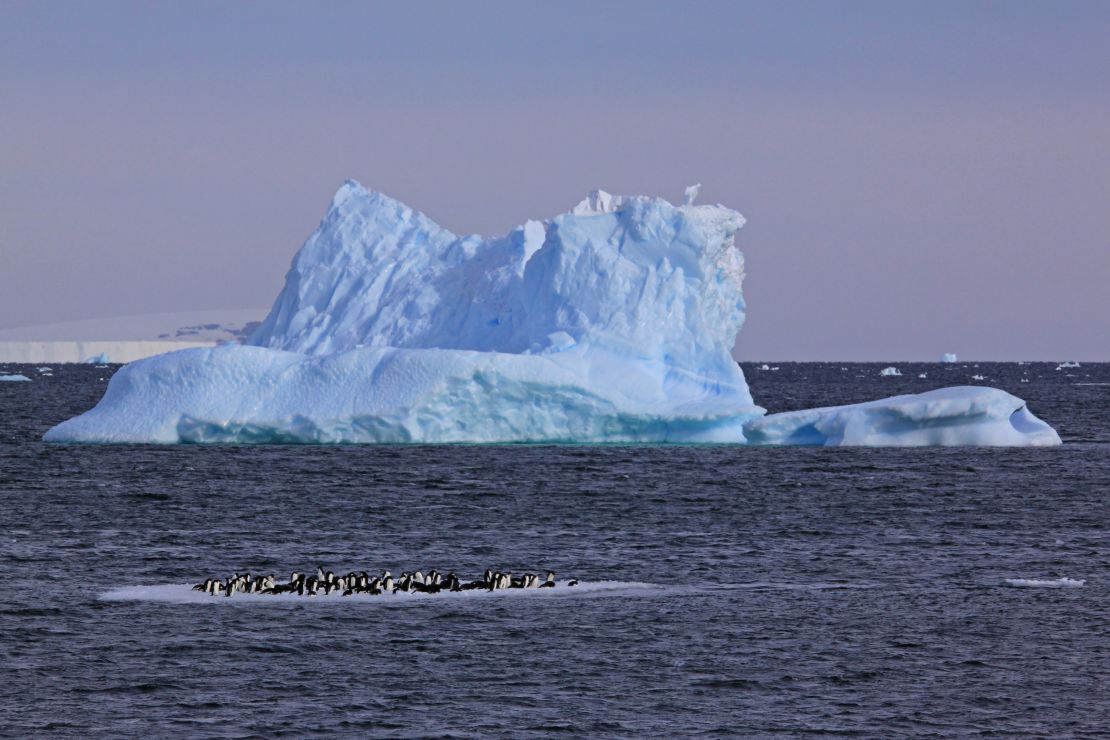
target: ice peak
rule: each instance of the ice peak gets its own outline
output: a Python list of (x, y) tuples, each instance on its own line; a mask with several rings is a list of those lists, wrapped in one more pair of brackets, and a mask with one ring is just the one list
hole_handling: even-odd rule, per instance
[(347, 179), (339, 188), (333, 197), (331, 205), (331, 209), (339, 209), (349, 200), (353, 198), (368, 198), (371, 194), (363, 185), (356, 180), (352, 179)]
[(615, 196), (601, 189), (597, 189), (590, 192), (571, 212), (574, 216), (584, 216), (599, 215), (616, 212), (630, 199), (625, 196)]

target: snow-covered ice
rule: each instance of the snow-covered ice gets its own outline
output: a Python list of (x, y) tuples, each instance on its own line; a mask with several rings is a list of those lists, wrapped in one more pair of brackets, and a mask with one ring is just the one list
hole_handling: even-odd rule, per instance
[(1052, 428), (1029, 411), (1024, 401), (1001, 390), (974, 386), (965, 386), (940, 389), (919, 394), (897, 396), (865, 403), (773, 414), (748, 422), (743, 428), (749, 443), (765, 445), (869, 446), (1048, 446), (1060, 444), (1060, 438)]
[[(115, 374), (97, 407), (48, 431), (45, 440), (58, 442), (745, 442), (746, 432), (761, 444), (1045, 444), (1058, 437), (1011, 395), (991, 389), (951, 389), (943, 399), (925, 394), (853, 406), (763, 417), (730, 350), (745, 318), (743, 258), (733, 239), (745, 219), (720, 205), (692, 205), (697, 187), (686, 190), (686, 205), (674, 206), (662, 199), (593, 192), (574, 209), (548, 221), (530, 221), (497, 239), (455, 235), (397, 201), (349, 181), (338, 190), (324, 219), (294, 258), (283, 288), (269, 314), (245, 345), (187, 349), (132, 362)], [(814, 435), (800, 430), (826, 426), (826, 416), (847, 429)], [(814, 419), (795, 424), (801, 413)]]

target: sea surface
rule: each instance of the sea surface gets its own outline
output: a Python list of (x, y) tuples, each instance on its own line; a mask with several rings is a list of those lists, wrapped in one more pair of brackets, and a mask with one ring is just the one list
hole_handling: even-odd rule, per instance
[[(958, 384), (989, 384), (1019, 395), (1063, 436), (1064, 446), (1050, 449), (784, 449), (689, 446), (51, 446), (39, 441), (45, 429), (94, 405), (117, 366), (0, 367), (32, 377), (32, 382), (0, 382), (0, 667), (0, 736), (268, 737), (351, 736), (519, 737), (532, 735), (645, 736), (969, 735), (1106, 736), (1110, 718), (1110, 364), (1058, 369), (1055, 363), (898, 364), (902, 377), (879, 377), (883, 364), (744, 364), (756, 400), (773, 411), (852, 402)], [(581, 579), (579, 588), (437, 596), (294, 598), (206, 597), (186, 586), (235, 571), (288, 577), (290, 570), (314, 572), (318, 564), (334, 570), (454, 570), (466, 580), (489, 567)]]

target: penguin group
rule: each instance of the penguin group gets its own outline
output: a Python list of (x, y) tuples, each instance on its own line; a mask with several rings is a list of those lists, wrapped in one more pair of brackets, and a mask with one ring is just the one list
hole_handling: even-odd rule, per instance
[[(320, 566), (315, 575), (292, 572), (287, 582), (279, 583), (273, 576), (255, 577), (249, 573), (235, 574), (224, 579), (208, 579), (193, 586), (193, 590), (216, 596), (230, 597), (235, 594), (294, 594), (302, 596), (330, 595), (337, 592), (343, 596), (365, 595), (374, 596), (404, 592), (435, 593), (477, 590), (493, 591), (505, 589), (556, 588), (555, 573), (549, 570), (544, 581), (531, 572), (514, 577), (511, 572), (503, 572), (487, 569), (480, 579), (463, 582), (452, 572), (442, 574), (432, 569), (426, 576), (421, 572), (402, 572), (396, 580), (388, 569), (379, 576), (371, 576), (365, 571), (353, 571), (341, 576)], [(565, 585), (576, 586), (579, 581), (571, 580)]]

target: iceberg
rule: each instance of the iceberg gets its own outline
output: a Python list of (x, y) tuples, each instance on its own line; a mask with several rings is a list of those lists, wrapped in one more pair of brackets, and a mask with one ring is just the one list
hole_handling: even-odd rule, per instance
[(884, 377), (897, 376), (901, 376), (902, 374), (899, 369), (893, 366), (889, 366), (882, 369), (879, 374)]
[(244, 346), (188, 349), (130, 363), (115, 374), (97, 407), (48, 431), (45, 440), (74, 442), (743, 442), (742, 422), (762, 415), (730, 350), (744, 319), (743, 258), (733, 240), (744, 221), (738, 212), (719, 206), (672, 205), (662, 199), (616, 196), (596, 190), (571, 211), (546, 222), (530, 221), (501, 238), (459, 237), (397, 201), (348, 180), (337, 192), (322, 222), (295, 257), (273, 309)]
[(956, 363), (958, 359), (956, 354), (952, 353), (945, 353), (942, 357), (940, 361), (942, 363)]
[[(922, 401), (897, 424), (881, 423), (916, 396), (848, 407), (769, 415), (754, 402), (731, 348), (745, 318), (743, 257), (733, 240), (745, 219), (721, 205), (694, 205), (698, 186), (687, 188), (682, 206), (657, 198), (594, 192), (568, 212), (546, 221), (529, 221), (500, 238), (458, 236), (401, 203), (349, 180), (337, 191), (321, 223), (294, 258), (273, 307), (245, 344), (185, 349), (131, 362), (115, 373), (97, 407), (46, 432), (48, 442), (129, 443), (635, 442), (816, 444), (807, 427), (823, 428), (820, 444), (1043, 444), (1047, 426), (1027, 412), (998, 421), (1004, 407), (1025, 408), (1022, 401), (992, 388), (956, 393), (945, 403)], [(821, 419), (830, 412), (853, 432), (839, 434)], [(872, 432), (860, 434), (848, 418), (867, 420)]]
[(107, 364), (110, 362), (109, 355), (105, 352), (101, 352), (101, 353), (88, 357), (82, 360), (82, 364), (91, 364), (98, 365)]
[(1030, 412), (1024, 401), (1002, 390), (977, 386), (963, 386), (940, 389), (919, 394), (903, 395), (866, 403), (772, 414), (747, 422), (744, 427), (745, 436), (752, 445), (850, 446), (1052, 446), (1062, 444), (1054, 429)]
[(31, 381), (30, 377), (20, 374), (0, 374), (0, 381), (17, 382)]

